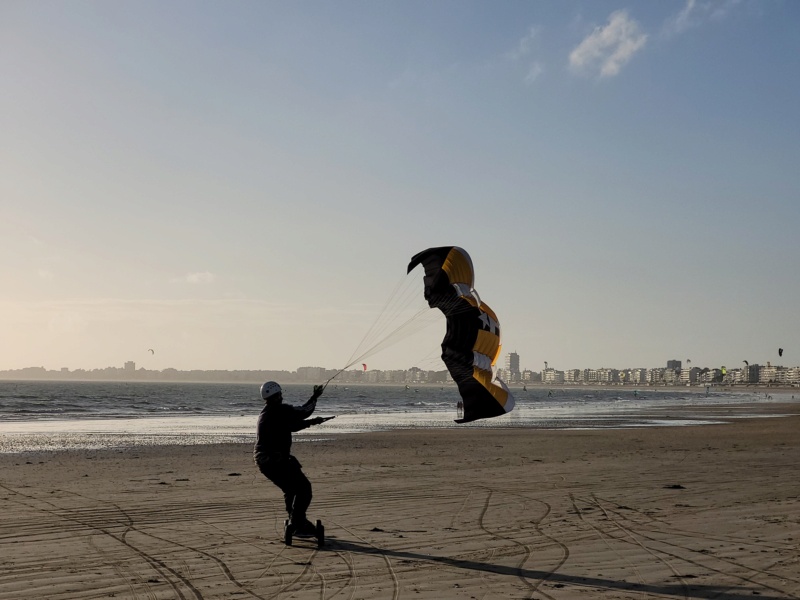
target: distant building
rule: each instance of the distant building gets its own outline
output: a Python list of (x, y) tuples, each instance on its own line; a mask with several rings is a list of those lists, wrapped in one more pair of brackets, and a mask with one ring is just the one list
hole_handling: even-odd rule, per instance
[(663, 380), (665, 384), (670, 385), (678, 385), (680, 382), (680, 369), (676, 370), (674, 369), (666, 368), (663, 375)]
[(605, 384), (619, 382), (618, 370), (606, 368), (596, 369), (597, 377), (597, 382)]
[(684, 368), (680, 370), (680, 378), (679, 380), (681, 384), (686, 385), (696, 384), (699, 380), (699, 377), (701, 369), (695, 367), (693, 368)]
[(761, 366), (759, 370), (759, 376), (758, 383), (775, 383), (778, 378), (778, 367), (772, 366), (769, 362), (766, 366)]
[(297, 370), (297, 379), (300, 381), (322, 381), (324, 375), (325, 369), (318, 367), (299, 367)]
[(519, 355), (515, 352), (511, 352), (507, 354), (505, 362), (505, 372), (504, 374), (508, 382), (518, 382), (521, 378)]
[(776, 382), (782, 384), (796, 385), (800, 384), (800, 367), (778, 367)]
[(664, 368), (653, 368), (647, 370), (647, 378), (646, 380), (649, 385), (658, 385), (664, 383), (664, 374), (667, 370)]
[(541, 375), (537, 372), (535, 372), (529, 369), (525, 369), (521, 374), (523, 382), (537, 382), (541, 381)]
[(641, 368), (636, 368), (628, 370), (628, 376), (626, 381), (630, 383), (639, 385), (647, 383), (647, 369)]
[(552, 368), (546, 368), (542, 373), (542, 379), (543, 383), (554, 384), (564, 384), (564, 372), (556, 370)]
[(128, 361), (124, 363), (124, 371), (127, 373), (131, 373), (135, 372), (135, 362), (133, 361)]
[(750, 383), (752, 384), (759, 383), (760, 379), (760, 373), (761, 367), (756, 364), (752, 365), (746, 365), (741, 371), (741, 382), (746, 384)]
[(720, 369), (714, 368), (716, 369), (707, 369), (701, 370), (698, 379), (699, 383), (708, 384), (722, 382), (723, 378), (722, 373)]

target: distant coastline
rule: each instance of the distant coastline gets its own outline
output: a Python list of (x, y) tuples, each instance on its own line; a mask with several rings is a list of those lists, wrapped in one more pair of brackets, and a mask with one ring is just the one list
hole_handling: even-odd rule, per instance
[[(312, 372), (277, 370), (195, 370), (183, 371), (174, 369), (156, 370), (139, 369), (134, 371), (113, 367), (89, 370), (46, 370), (41, 366), (21, 369), (0, 371), (0, 382), (27, 381), (78, 382), (163, 383), (260, 384), (267, 380), (275, 380), (288, 384), (321, 383), (333, 376), (337, 371), (321, 369)], [(516, 393), (526, 388), (530, 390), (583, 389), (588, 391), (594, 389), (605, 390), (613, 388), (632, 392), (636, 390), (683, 390), (719, 392), (741, 392), (749, 390), (760, 393), (767, 391), (790, 393), (800, 389), (800, 384), (789, 385), (777, 383), (699, 383), (678, 385), (665, 383), (580, 382), (550, 383), (538, 381), (509, 383), (509, 387)], [(368, 382), (360, 371), (350, 371), (340, 374), (332, 385), (394, 386), (405, 385), (424, 387), (453, 386), (453, 382), (446, 379), (445, 372), (436, 371), (436, 380), (414, 381), (410, 378), (394, 381)], [(413, 371), (394, 371), (391, 373), (413, 373)]]
[(127, 369), (110, 367), (102, 369), (48, 370), (41, 367), (31, 367), (21, 369), (0, 371), (0, 381), (74, 381), (138, 382), (163, 383), (167, 382), (184, 383), (262, 383), (268, 379), (284, 382), (305, 382), (305, 378), (299, 378), (296, 372), (277, 370), (195, 370), (183, 371), (174, 369), (156, 370), (139, 369), (132, 371)]

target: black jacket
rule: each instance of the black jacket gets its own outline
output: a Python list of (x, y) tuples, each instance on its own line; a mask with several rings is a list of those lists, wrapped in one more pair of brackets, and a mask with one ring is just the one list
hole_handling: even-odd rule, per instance
[(254, 449), (254, 458), (256, 462), (272, 458), (289, 457), (292, 441), (292, 433), (301, 430), (316, 424), (305, 420), (315, 411), (317, 399), (313, 398), (300, 407), (285, 404), (271, 405), (265, 405), (258, 418), (257, 427), (257, 437)]

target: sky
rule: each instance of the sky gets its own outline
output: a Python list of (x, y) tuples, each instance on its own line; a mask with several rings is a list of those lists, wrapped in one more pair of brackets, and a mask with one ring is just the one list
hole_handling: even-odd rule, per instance
[[(501, 3), (471, 0), (298, 2), (145, 0), (46, 2), (3, 0), (0, 11), (0, 369), (121, 367), (129, 359), (146, 369), (295, 369), (302, 366), (345, 367), (403, 279), (409, 258), (427, 247), (459, 245), (473, 257), (478, 292), (497, 314), (502, 327), (504, 352), (516, 351), (524, 369), (662, 367), (670, 359), (691, 360), (693, 366), (764, 364), (800, 365), (800, 41), (800, 3), (787, 0), (666, 0), (655, 2), (552, 0)], [(434, 314), (425, 329), (363, 360), (375, 369), (435, 368), (445, 322)], [(421, 272), (411, 282), (422, 296)]]

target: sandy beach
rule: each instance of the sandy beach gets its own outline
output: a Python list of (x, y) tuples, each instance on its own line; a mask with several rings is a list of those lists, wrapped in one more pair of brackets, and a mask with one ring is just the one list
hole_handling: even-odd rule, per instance
[(0, 455), (0, 600), (117, 598), (166, 599), (410, 599), (713, 598), (722, 600), (800, 598), (800, 406), (774, 405), (775, 412), (793, 416), (736, 420), (726, 425), (575, 431), (496, 429), (423, 430), (341, 435), (295, 444), (295, 452), (315, 486), (310, 517), (324, 520), (328, 539), (323, 550), (302, 539), (289, 548), (282, 543), (283, 497), (253, 466), (250, 445), (218, 445)]

